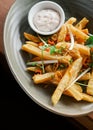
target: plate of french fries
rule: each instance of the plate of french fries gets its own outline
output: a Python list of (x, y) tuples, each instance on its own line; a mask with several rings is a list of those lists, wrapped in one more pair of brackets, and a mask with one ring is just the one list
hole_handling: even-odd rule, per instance
[(76, 1), (60, 0), (59, 1), (55, 0), (54, 1), (61, 5), (65, 12), (66, 19), (59, 31), (51, 35), (46, 36), (38, 34), (32, 30), (29, 26), (27, 18), (29, 10), (33, 5), (39, 1), (29, 0), (23, 0), (25, 2), (20, 2), (21, 0), (18, 0), (12, 5), (6, 18), (4, 29), (4, 43), (5, 55), (11, 71), (15, 79), (26, 94), (36, 103), (42, 107), (56, 114), (66, 116), (78, 116), (85, 115), (93, 111), (93, 17), (92, 12), (93, 14), (93, 1), (89, 0)]

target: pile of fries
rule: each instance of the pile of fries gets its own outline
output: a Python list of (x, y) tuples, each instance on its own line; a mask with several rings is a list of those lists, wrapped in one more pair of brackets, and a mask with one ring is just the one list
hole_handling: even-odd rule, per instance
[(89, 31), (87, 27), (87, 25), (89, 21), (86, 17), (82, 18), (78, 23), (76, 17), (71, 17), (63, 24), (61, 28), (58, 32), (54, 34), (49, 36), (38, 35), (33, 35), (29, 33), (25, 32), (24, 31), (25, 44), (23, 44), (21, 49), (26, 52), (32, 55), (32, 58), (26, 63), (27, 67), (26, 69), (27, 71), (31, 71), (33, 75), (32, 76), (33, 82), (36, 84), (50, 85), (55, 86), (55, 90), (51, 96), (51, 101), (53, 105), (56, 105), (59, 101), (63, 94), (73, 98), (77, 101), (81, 101), (83, 100), (89, 102), (93, 102), (93, 71), (92, 67), (93, 61), (93, 40), (93, 36), (89, 36)]

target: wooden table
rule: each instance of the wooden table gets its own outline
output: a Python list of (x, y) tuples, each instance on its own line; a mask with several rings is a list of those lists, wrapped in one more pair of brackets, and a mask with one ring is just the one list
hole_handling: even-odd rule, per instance
[[(3, 32), (5, 19), (8, 12), (11, 6), (15, 1), (16, 0), (0, 0), (0, 55), (1, 53), (4, 57), (4, 53), (3, 42)], [(89, 121), (87, 117), (77, 117), (79, 118), (75, 118), (79, 123), (80, 121), (82, 125), (86, 124), (87, 126), (85, 127), (89, 127), (90, 126)], [(92, 120), (93, 118), (93, 113), (92, 113), (87, 116), (91, 118), (91, 127), (93, 128)]]

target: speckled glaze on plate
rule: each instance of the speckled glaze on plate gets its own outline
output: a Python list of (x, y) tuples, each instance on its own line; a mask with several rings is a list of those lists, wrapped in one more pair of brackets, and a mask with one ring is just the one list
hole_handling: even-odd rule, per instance
[[(31, 75), (27, 72), (25, 70), (26, 66), (25, 64), (29, 56), (21, 51), (21, 47), (24, 42), (23, 33), (24, 31), (34, 33), (29, 26), (27, 19), (28, 12), (31, 7), (37, 2), (40, 0), (17, 0), (12, 6), (10, 9), (6, 18), (4, 29), (4, 45), (5, 55), (9, 65), (11, 71), (16, 80), (24, 91), (31, 99), (32, 100), (39, 105), (49, 111), (59, 115), (72, 117), (77, 116), (79, 116), (87, 114), (93, 111), (93, 103), (82, 102), (78, 102), (68, 97), (64, 96), (63, 96), (56, 106), (52, 106), (51, 101), (51, 96), (53, 92), (52, 85), (50, 90), (50, 88), (45, 89), (41, 87), (39, 87), (33, 84), (33, 82), (31, 79)], [(90, 33), (93, 33), (93, 1), (91, 0), (53, 0), (62, 6), (65, 12), (66, 18), (67, 19), (72, 16), (77, 18), (79, 20), (84, 17), (86, 17), (90, 20), (88, 26)]]

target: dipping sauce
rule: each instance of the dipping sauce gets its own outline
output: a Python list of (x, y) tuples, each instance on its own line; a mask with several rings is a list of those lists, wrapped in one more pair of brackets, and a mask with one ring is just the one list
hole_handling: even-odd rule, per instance
[(42, 10), (35, 15), (33, 20), (34, 24), (39, 31), (48, 32), (52, 31), (57, 28), (60, 22), (60, 16), (58, 12), (52, 9), (45, 9), (43, 10)]

